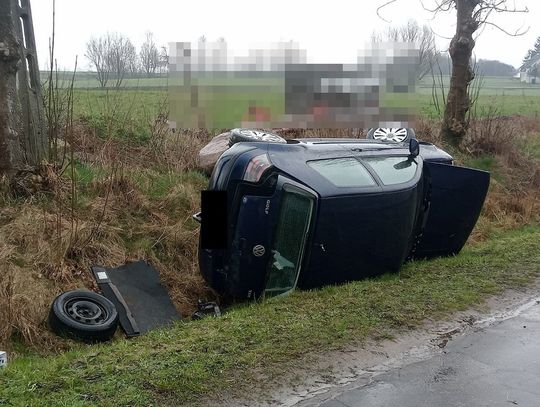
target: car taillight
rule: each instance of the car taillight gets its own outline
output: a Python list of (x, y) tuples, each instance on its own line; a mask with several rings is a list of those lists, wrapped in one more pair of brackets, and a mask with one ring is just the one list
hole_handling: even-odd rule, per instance
[(263, 154), (253, 157), (248, 164), (243, 177), (243, 180), (251, 182), (258, 182), (265, 171), (272, 166), (266, 154)]

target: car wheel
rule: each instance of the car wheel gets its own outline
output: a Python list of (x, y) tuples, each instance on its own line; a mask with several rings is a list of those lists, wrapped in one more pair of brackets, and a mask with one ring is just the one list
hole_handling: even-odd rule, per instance
[(276, 134), (257, 130), (246, 129), (240, 128), (230, 130), (229, 145), (230, 146), (239, 142), (263, 142), (282, 143), (286, 143), (285, 139)]
[(89, 291), (76, 290), (66, 292), (58, 296), (52, 304), (49, 314), (49, 324), (53, 332), (60, 336), (64, 336), (87, 342), (99, 342), (111, 340), (117, 328), (119, 316), (117, 311), (113, 303), (102, 295)]
[(392, 142), (399, 143), (406, 142), (413, 138), (415, 138), (415, 134), (413, 128), (373, 128), (368, 131), (367, 135), (367, 139), (372, 139), (387, 142)]

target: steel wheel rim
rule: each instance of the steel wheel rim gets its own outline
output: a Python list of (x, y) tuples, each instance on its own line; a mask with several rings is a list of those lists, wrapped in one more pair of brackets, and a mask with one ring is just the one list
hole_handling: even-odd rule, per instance
[(64, 309), (67, 315), (73, 320), (86, 325), (101, 325), (108, 317), (108, 312), (102, 305), (91, 299), (78, 297), (71, 299), (64, 304)]

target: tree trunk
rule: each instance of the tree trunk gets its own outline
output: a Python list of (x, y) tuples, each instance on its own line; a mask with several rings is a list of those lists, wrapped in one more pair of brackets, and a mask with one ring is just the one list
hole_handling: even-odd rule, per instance
[(452, 62), (452, 71), (450, 81), (450, 86), (444, 113), (444, 117), (441, 131), (441, 135), (443, 139), (453, 145), (458, 146), (466, 133), (468, 125), (467, 118), (467, 113), (470, 107), (470, 101), (468, 93), (468, 87), (474, 76), (470, 63), (472, 53), (475, 43), (473, 38), (473, 34), (477, 29), (479, 25), (478, 21), (473, 19), (473, 12), (480, 0), (456, 0), (457, 18), (456, 32), (450, 43), (449, 52)]
[(0, 5), (0, 173), (10, 173), (30, 167), (37, 167), (46, 157), (48, 147), (38, 66), (29, 0), (21, 0), (21, 7), (17, 0), (1, 0)]

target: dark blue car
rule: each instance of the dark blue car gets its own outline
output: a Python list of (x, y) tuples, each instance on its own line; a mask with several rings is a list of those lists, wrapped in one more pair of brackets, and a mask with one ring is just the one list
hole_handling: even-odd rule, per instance
[(307, 289), (359, 279), (394, 271), (407, 259), (454, 255), (460, 251), (476, 223), (488, 189), (489, 172), (455, 166), (450, 155), (430, 143), (417, 142), (412, 131), (408, 129), (404, 137), (397, 137), (399, 130), (382, 137), (368, 133), (369, 139), (301, 139), (285, 141), (276, 136), (255, 132), (247, 136), (245, 130), (236, 130), (231, 138), (233, 145), (219, 159), (214, 168), (200, 213), (202, 224), (199, 258), (201, 273), (212, 288), (225, 297), (238, 300), (279, 295), (297, 288)]

